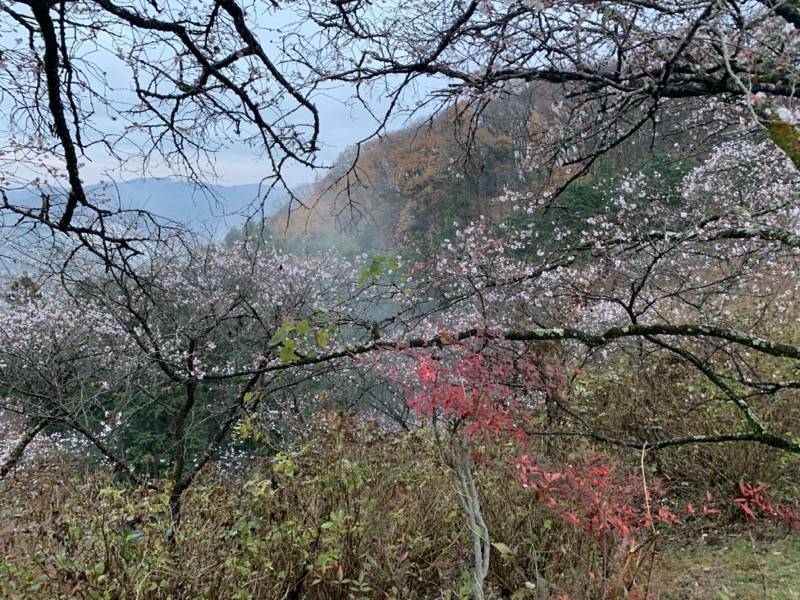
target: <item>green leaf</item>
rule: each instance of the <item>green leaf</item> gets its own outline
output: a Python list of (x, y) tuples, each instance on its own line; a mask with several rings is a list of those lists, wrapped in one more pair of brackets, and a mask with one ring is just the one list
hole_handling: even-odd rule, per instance
[(284, 346), (279, 350), (278, 355), (280, 359), (283, 364), (288, 364), (295, 361), (300, 358), (295, 354), (294, 349), (293, 343), (291, 346), (287, 345)]
[(329, 334), (325, 330), (321, 329), (316, 332), (316, 340), (318, 348), (323, 348), (327, 346), (329, 342)]
[(312, 331), (307, 320), (302, 320), (295, 325), (295, 330), (298, 335), (309, 335)]
[(474, 582), (470, 581), (461, 586), (459, 593), (459, 598), (468, 598), (473, 593), (474, 587)]
[(491, 545), (494, 547), (504, 556), (513, 554), (513, 553), (509, 546), (503, 543), (499, 542), (493, 542)]
[(289, 332), (284, 328), (286, 327), (282, 327), (277, 330), (270, 340), (268, 341), (269, 346), (275, 346), (282, 343), (286, 338)]
[(358, 281), (359, 286), (363, 285), (370, 276), (376, 281), (384, 272), (384, 263), (389, 263), (388, 267), (390, 271), (397, 268), (397, 262), (395, 258), (390, 260), (387, 256), (379, 255), (373, 258), (367, 269), (360, 274)]

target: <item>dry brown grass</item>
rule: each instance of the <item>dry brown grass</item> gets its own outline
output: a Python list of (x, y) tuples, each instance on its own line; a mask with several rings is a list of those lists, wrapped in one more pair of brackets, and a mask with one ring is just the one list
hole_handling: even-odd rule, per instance
[[(104, 470), (81, 474), (68, 467), (23, 471), (4, 481), (0, 502), (0, 598), (138, 598), (147, 599), (208, 598), (307, 599), (456, 598), (467, 595), (472, 546), (448, 474), (426, 432), (390, 433), (348, 415), (334, 414), (320, 417), (311, 436), (314, 440), (300, 453), (259, 464), (247, 479), (228, 480), (223, 473), (208, 473), (187, 495), (176, 542), (168, 541), (168, 495), (123, 485)], [(610, 551), (612, 562), (605, 579), (598, 566), (598, 546), (528, 489), (523, 488), (508, 461), (509, 445), (481, 448), (476, 474), (482, 493), (482, 504), (495, 546), (487, 584), (488, 598), (605, 598), (617, 581), (632, 579), (631, 558), (621, 544)], [(690, 458), (676, 455), (662, 459), (665, 467), (691, 466)], [(646, 590), (649, 571), (639, 570), (635, 589)], [(553, 452), (567, 458), (581, 446), (562, 447)], [(740, 455), (755, 464), (744, 446)]]

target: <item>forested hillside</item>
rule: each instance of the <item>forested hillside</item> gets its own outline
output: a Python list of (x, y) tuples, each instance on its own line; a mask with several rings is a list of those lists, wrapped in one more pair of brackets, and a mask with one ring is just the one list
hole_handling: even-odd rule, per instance
[[(555, 162), (551, 151), (564, 141), (556, 134), (568, 105), (562, 86), (521, 86), (478, 112), (468, 104), (456, 105), (430, 119), (421, 120), (358, 147), (350, 147), (340, 155), (331, 171), (314, 183), (310, 191), (268, 221), (267, 230), (275, 237), (303, 243), (304, 238), (319, 247), (337, 247), (348, 252), (373, 251), (404, 246), (413, 242), (438, 243), (453, 236), (458, 227), (480, 220), (519, 222), (520, 216), (511, 214), (516, 210), (529, 208), (531, 198), (542, 198), (557, 191), (557, 199), (528, 217), (539, 222), (542, 236), (558, 227), (569, 229), (579, 225), (582, 219), (605, 210), (607, 201), (604, 193), (628, 174), (638, 172), (662, 178), (656, 185), (667, 185), (678, 201), (680, 180), (692, 165), (714, 146), (695, 143), (697, 131), (685, 131), (674, 123), (655, 126), (608, 154), (583, 173), (570, 163), (568, 147), (557, 150)], [(695, 148), (689, 157), (682, 149), (688, 146)], [(229, 240), (241, 235), (233, 231)]]

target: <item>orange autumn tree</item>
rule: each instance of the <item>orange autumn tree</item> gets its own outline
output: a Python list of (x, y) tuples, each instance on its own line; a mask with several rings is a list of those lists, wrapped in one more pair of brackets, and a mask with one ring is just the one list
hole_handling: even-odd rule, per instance
[(488, 212), (489, 198), (495, 197), (513, 178), (513, 150), (510, 137), (506, 134), (493, 132), (484, 127), (474, 127), (472, 116), (461, 107), (457, 106), (429, 124), (406, 132), (406, 140), (391, 151), (387, 159), (391, 169), (389, 181), (397, 192), (407, 200), (399, 216), (396, 229), (399, 238), (433, 232), (454, 221), (469, 222)]

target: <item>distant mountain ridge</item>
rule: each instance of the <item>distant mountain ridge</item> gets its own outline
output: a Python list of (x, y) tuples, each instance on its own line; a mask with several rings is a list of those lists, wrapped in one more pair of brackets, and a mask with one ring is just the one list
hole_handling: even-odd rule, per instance
[[(96, 202), (104, 197), (110, 209), (143, 209), (165, 219), (180, 223), (199, 233), (213, 232), (214, 237), (222, 237), (232, 228), (241, 226), (249, 214), (258, 213), (258, 218), (271, 216), (288, 202), (288, 194), (282, 190), (273, 190), (264, 198), (269, 187), (258, 183), (231, 185), (207, 185), (202, 188), (185, 181), (167, 178), (143, 178), (122, 182), (97, 183), (85, 185), (86, 193)], [(41, 201), (39, 196), (29, 191), (18, 191), (7, 194), (14, 203), (39, 207)], [(263, 200), (263, 214), (260, 204)]]
[(288, 201), (288, 195), (283, 190), (274, 190), (265, 198), (267, 187), (257, 183), (227, 186), (223, 185), (208, 185), (203, 189), (184, 181), (158, 178), (145, 178), (103, 186), (99, 184), (88, 186), (90, 193), (101, 191), (122, 208), (134, 208), (147, 210), (158, 216), (187, 225), (194, 229), (212, 227), (225, 230), (218, 233), (223, 235), (230, 228), (240, 226), (250, 212), (254, 211), (260, 202), (264, 201), (263, 210), (265, 217), (274, 214)]

